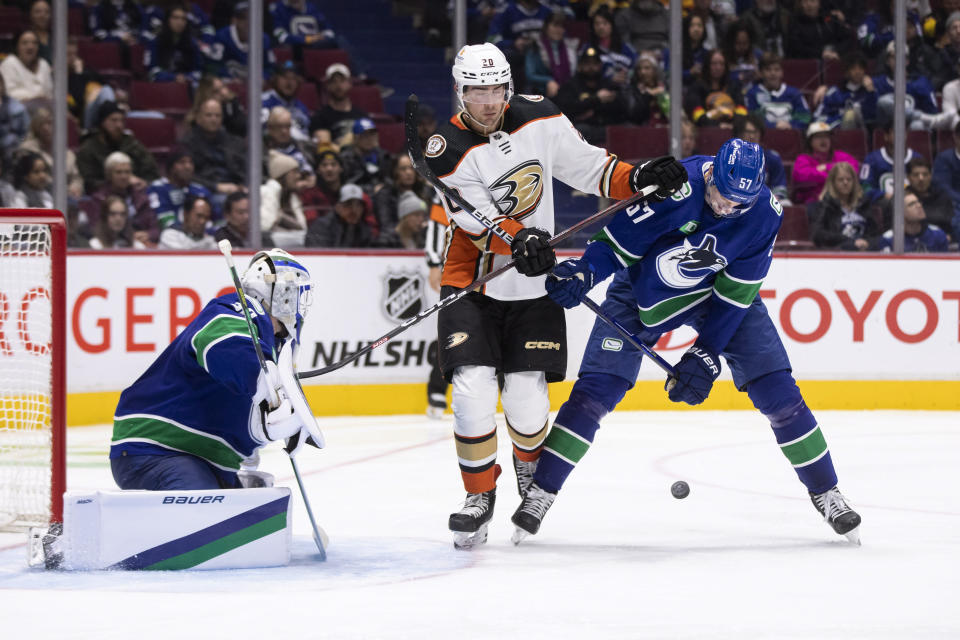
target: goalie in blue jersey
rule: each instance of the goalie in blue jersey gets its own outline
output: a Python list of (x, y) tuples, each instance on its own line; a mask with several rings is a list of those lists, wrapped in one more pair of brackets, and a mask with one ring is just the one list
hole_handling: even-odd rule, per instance
[[(758, 293), (771, 263), (773, 247), (782, 219), (782, 207), (764, 184), (764, 153), (759, 145), (731, 138), (714, 157), (694, 156), (681, 161), (689, 180), (669, 198), (621, 211), (594, 237), (581, 258), (561, 262), (545, 285), (550, 298), (569, 309), (579, 304), (594, 285), (614, 274), (601, 308), (649, 347), (665, 332), (687, 324), (699, 333), (694, 345), (685, 352), (665, 386), (671, 401), (695, 405), (704, 402), (721, 370), (721, 354), (737, 386), (769, 420), (780, 447), (808, 491), (814, 505), (834, 531), (858, 542), (859, 515), (851, 509), (837, 487), (837, 478), (825, 438), (791, 375), (791, 365), (779, 335)], [(614, 409), (637, 380), (642, 354), (600, 319), (595, 322), (572, 393), (560, 410), (545, 443), (532, 484), (512, 518), (516, 526), (515, 543), (538, 531), (544, 515), (572, 470), (587, 451), (603, 417)]]
[(287, 445), (323, 441), (312, 415), (307, 415), (293, 368), (300, 332), (311, 297), (309, 271), (288, 253), (279, 249), (257, 252), (241, 279), (257, 337), (266, 361), (266, 373), (262, 370), (238, 295), (233, 293), (214, 298), (136, 381), (122, 393), (116, 412), (110, 457), (113, 476), (120, 489), (171, 490), (193, 490), (272, 485), (270, 475), (256, 471), (258, 449), (273, 440), (290, 439)]

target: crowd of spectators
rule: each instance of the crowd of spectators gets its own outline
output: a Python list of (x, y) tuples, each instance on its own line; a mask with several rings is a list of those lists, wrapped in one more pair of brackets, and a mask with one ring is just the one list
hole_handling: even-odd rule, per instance
[[(784, 205), (805, 207), (812, 245), (825, 249), (886, 250), (893, 209), (893, 2), (836, 0), (683, 0), (683, 47), (677, 52), (668, 47), (669, 11), (667, 0), (468, 0), (469, 38), (497, 43), (510, 61), (517, 93), (543, 94), (555, 101), (589, 142), (603, 146), (610, 126), (668, 127), (672, 100), (682, 104), (682, 155), (695, 154), (706, 138), (733, 134), (765, 145), (767, 183)], [(79, 140), (66, 154), (73, 243), (98, 248), (209, 248), (220, 237), (242, 246), (249, 238), (245, 83), (250, 20), (248, 3), (112, 0), (68, 0), (69, 10), (83, 13), (83, 33), (72, 32), (67, 50), (69, 118)], [(380, 128), (400, 114), (369, 113), (351, 100), (353, 87), (368, 80), (351, 61), (330, 63), (315, 77), (303, 77), (306, 50), (350, 48), (312, 1), (278, 0), (264, 4), (264, 90), (260, 115), (264, 151), (259, 217), (263, 242), (286, 247), (422, 247), (431, 194), (406, 157), (381, 147)], [(925, 134), (930, 144), (906, 152), (910, 247), (934, 249), (929, 229), (940, 230), (955, 248), (960, 227), (960, 0), (907, 0), (907, 128)], [(52, 125), (51, 6), (49, 0), (7, 2), (22, 9), (22, 21), (10, 35), (0, 69), (0, 206), (51, 206)], [(179, 112), (135, 98), (135, 82), (180, 86), (193, 102)], [(449, 7), (444, 0), (426, 0), (418, 20), (429, 42), (442, 43)], [(114, 43), (120, 70), (85, 63), (83, 52), (92, 43)], [(174, 122), (171, 139), (144, 143), (151, 118)], [(424, 103), (419, 120), (422, 138), (437, 126), (434, 111)], [(838, 131), (862, 131), (863, 148), (838, 143)], [(783, 132), (792, 132), (798, 149), (789, 156), (777, 153)], [(672, 64), (682, 65), (682, 87), (678, 95), (666, 81)]]

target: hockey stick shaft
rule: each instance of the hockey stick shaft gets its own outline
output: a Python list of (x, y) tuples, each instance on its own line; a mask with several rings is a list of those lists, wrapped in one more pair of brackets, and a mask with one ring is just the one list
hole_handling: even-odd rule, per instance
[[(229, 240), (224, 239), (217, 244), (227, 262), (247, 325), (261, 369), (266, 377), (268, 372), (265, 358), (256, 333), (243, 289), (232, 255), (232, 246)], [(309, 516), (313, 532), (313, 536), (322, 560), (326, 560), (326, 554), (321, 535), (321, 530), (315, 522), (310, 504), (295, 460), (292, 456), (288, 456), (290, 460), (300, 491), (303, 501)]]
[(582, 303), (600, 319), (612, 328), (618, 333), (630, 344), (645, 354), (666, 373), (673, 378), (675, 369), (663, 358), (639, 339), (614, 318), (605, 313), (598, 304), (588, 297), (584, 297)]

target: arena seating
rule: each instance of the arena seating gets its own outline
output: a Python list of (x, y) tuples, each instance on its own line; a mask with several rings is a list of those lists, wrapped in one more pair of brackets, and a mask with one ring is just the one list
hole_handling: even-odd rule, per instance
[(765, 133), (764, 144), (776, 151), (780, 154), (783, 160), (795, 160), (798, 154), (802, 152), (804, 146), (803, 135), (798, 129), (784, 129), (768, 128)]
[(303, 72), (305, 76), (317, 82), (322, 83), (324, 79), (324, 75), (328, 66), (335, 63), (341, 63), (349, 66), (350, 61), (348, 52), (339, 49), (321, 50), (308, 49), (303, 52)]
[(131, 108), (137, 110), (154, 110), (171, 116), (182, 117), (188, 112), (192, 105), (187, 85), (182, 83), (174, 82), (166, 82), (158, 83), (139, 81), (135, 81), (131, 84), (130, 99)]
[(666, 155), (669, 151), (669, 128), (661, 127), (622, 125), (606, 127), (606, 149), (624, 160), (630, 162), (644, 158), (656, 157)]
[(796, 205), (784, 206), (783, 221), (774, 248), (778, 250), (798, 250), (813, 249), (814, 246), (810, 238), (809, 224), (805, 207)]
[(169, 154), (177, 138), (176, 123), (172, 118), (145, 118), (127, 117), (126, 126), (131, 132), (151, 153), (155, 155), (158, 163), (162, 165), (167, 154)]

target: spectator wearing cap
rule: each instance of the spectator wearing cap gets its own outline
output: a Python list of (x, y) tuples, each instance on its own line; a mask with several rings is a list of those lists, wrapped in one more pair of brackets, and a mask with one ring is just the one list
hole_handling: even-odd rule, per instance
[(341, 153), (345, 180), (359, 185), (366, 189), (368, 193), (373, 193), (381, 187), (388, 175), (391, 156), (379, 146), (379, 138), (375, 122), (368, 118), (361, 118), (353, 122), (353, 143), (345, 147)]
[(213, 193), (225, 195), (237, 191), (244, 191), (246, 178), (246, 150), (243, 140), (228, 133), (222, 125), (223, 117), (221, 103), (216, 99), (210, 98), (201, 104), (193, 124), (180, 143), (189, 153), (194, 160), (196, 181), (204, 186)]
[[(29, 133), (17, 149), (17, 153), (28, 151), (38, 153), (42, 156), (49, 166), (53, 167), (53, 116), (50, 110), (45, 107), (40, 107), (34, 111), (33, 116), (30, 122)], [(76, 156), (71, 149), (67, 149), (65, 159), (68, 195), (75, 198), (83, 197), (83, 180), (78, 170)], [(2, 122), (2, 111), (0, 111), (0, 122)]]
[[(122, 198), (127, 207), (134, 231), (145, 231), (151, 242), (156, 242), (159, 236), (160, 230), (156, 215), (150, 205), (146, 189), (132, 182), (132, 161), (124, 152), (113, 152), (105, 159), (104, 166), (105, 181), (98, 189), (90, 194), (97, 211), (101, 210), (104, 202), (110, 195)], [(91, 220), (91, 225), (96, 226), (97, 220)]]
[(163, 230), (160, 236), (158, 248), (180, 250), (211, 250), (217, 248), (217, 242), (207, 229), (211, 218), (212, 206), (210, 201), (205, 198), (191, 196), (184, 204), (183, 220)]
[(293, 62), (288, 60), (277, 66), (272, 75), (270, 81), (271, 88), (262, 94), (261, 122), (266, 123), (273, 107), (283, 107), (288, 111), (292, 119), (292, 128), (290, 132), (294, 140), (301, 142), (306, 142), (310, 140), (309, 130), (310, 116), (308, 108), (297, 96), (302, 81)]
[(571, 120), (577, 129), (590, 144), (601, 145), (605, 144), (606, 126), (624, 123), (627, 116), (627, 100), (614, 81), (603, 76), (603, 65), (597, 49), (591, 47), (584, 50), (579, 59), (575, 75), (559, 89), (556, 99), (557, 105)]
[[(209, 57), (219, 65), (219, 76), (240, 79), (246, 78), (248, 65), (249, 11), (249, 2), (239, 2), (234, 5), (232, 13), (231, 24), (218, 30)], [(269, 36), (263, 32), (262, 37), (265, 62), (263, 72), (265, 80), (268, 71), (275, 63)]]
[(281, 247), (290, 247), (303, 246), (307, 224), (299, 191), (301, 172), (296, 158), (271, 150), (268, 160), (268, 180), (260, 189), (261, 202), (260, 213), (261, 231), (270, 236), (270, 244)]
[(525, 67), (526, 89), (528, 93), (544, 95), (551, 99), (555, 98), (560, 86), (571, 78), (576, 69), (578, 40), (571, 38), (565, 38), (566, 28), (566, 15), (561, 11), (556, 11), (545, 22), (541, 31), (528, 49), (525, 56)]
[(388, 248), (421, 249), (425, 247), (426, 224), (428, 219), (428, 203), (411, 191), (406, 191), (399, 197), (397, 205), (397, 222), (389, 227), (382, 227), (376, 242), (377, 246)]
[(960, 239), (960, 121), (958, 121), (953, 130), (953, 138), (954, 144), (953, 148), (943, 149), (936, 157), (933, 168), (933, 181), (948, 192), (956, 206), (956, 216), (953, 223), (953, 239)]
[(309, 226), (306, 237), (306, 246), (311, 247), (338, 248), (359, 248), (371, 246), (374, 239), (374, 231), (365, 219), (369, 206), (369, 200), (360, 187), (354, 184), (344, 184), (341, 189), (339, 200), (334, 207), (334, 212), (317, 218)]
[(168, 156), (166, 164), (166, 176), (153, 181), (147, 189), (149, 204), (155, 213), (161, 230), (181, 221), (184, 203), (191, 196), (204, 198), (213, 203), (212, 194), (209, 189), (194, 180), (195, 165), (190, 154), (185, 148), (178, 148)]
[(749, 112), (759, 113), (764, 120), (766, 126), (781, 129), (796, 128), (802, 130), (809, 125), (811, 118), (810, 110), (804, 97), (798, 88), (787, 85), (783, 80), (782, 60), (777, 54), (765, 53), (760, 57), (759, 70), (761, 81), (751, 86), (745, 94), (745, 106)]
[(18, 147), (27, 135), (30, 122), (30, 116), (26, 108), (21, 102), (7, 94), (4, 77), (0, 74), (0, 157), (9, 162), (12, 158), (13, 150)]
[(104, 180), (103, 163), (112, 152), (121, 151), (131, 159), (133, 174), (131, 178), (132, 184), (145, 188), (148, 183), (159, 177), (159, 172), (153, 155), (131, 134), (125, 130), (125, 115), (116, 102), (108, 101), (100, 105), (97, 114), (97, 128), (84, 139), (77, 152), (77, 165), (84, 182), (85, 191), (92, 194)]
[(793, 204), (788, 196), (787, 178), (783, 162), (779, 153), (763, 144), (765, 126), (763, 118), (758, 113), (750, 113), (744, 116), (735, 116), (733, 123), (733, 137), (740, 138), (746, 141), (760, 145), (764, 154), (764, 181), (772, 193), (777, 197), (781, 204), (786, 206)]
[(180, 3), (172, 5), (167, 11), (160, 31), (147, 42), (145, 64), (148, 70), (149, 80), (156, 82), (168, 82), (172, 81), (194, 85), (199, 81), (204, 63), (199, 43), (195, 40), (189, 28), (187, 7)]
[(316, 181), (313, 165), (308, 157), (309, 152), (292, 137), (293, 119), (291, 113), (285, 107), (277, 106), (270, 110), (265, 129), (265, 152), (267, 152), (266, 161), (271, 151), (276, 151), (293, 158), (297, 161), (300, 168), (301, 177), (298, 186), (299, 190), (312, 188)]
[(336, 63), (329, 66), (325, 73), (324, 85), (326, 98), (326, 104), (316, 111), (311, 119), (309, 127), (318, 151), (333, 146), (337, 150), (351, 141), (352, 128), (355, 121), (370, 116), (366, 112), (352, 105), (349, 94), (352, 85), (350, 70), (345, 64)]
[(794, 204), (805, 204), (817, 200), (824, 186), (830, 169), (839, 162), (848, 162), (856, 173), (859, 167), (858, 161), (850, 154), (833, 148), (832, 128), (827, 122), (815, 121), (808, 126), (806, 133), (806, 151), (798, 155), (794, 165), (792, 179), (794, 194), (792, 199)]
[(273, 34), (274, 38), (279, 44), (293, 47), (297, 59), (301, 57), (303, 48), (316, 48), (321, 49), (338, 47), (336, 36), (316, 4), (305, 0), (279, 0), (270, 3), (269, 8), (274, 27)]
[(398, 219), (398, 202), (406, 193), (412, 193), (421, 200), (427, 199), (431, 195), (424, 181), (415, 170), (409, 155), (403, 154), (397, 156), (392, 163), (391, 176), (384, 186), (372, 196), (374, 214), (381, 232), (396, 226)]
[(229, 240), (233, 247), (244, 247), (248, 246), (249, 224), (249, 200), (246, 193), (236, 192), (227, 196), (223, 206), (223, 224), (215, 233), (215, 239), (218, 243), (225, 239)]
[[(864, 160), (860, 172), (860, 179), (865, 191), (872, 201), (876, 201), (882, 198), (888, 201), (893, 196), (894, 188), (893, 174), (894, 170), (894, 127), (892, 120), (883, 124), (879, 129), (883, 131), (883, 146), (869, 153)], [(913, 159), (922, 156), (907, 146), (903, 160), (905, 166)]]
[(4, 78), (7, 94), (30, 108), (31, 101), (51, 101), (53, 97), (52, 71), (48, 62), (39, 56), (39, 41), (37, 36), (32, 30), (24, 30), (15, 37), (14, 51), (12, 55), (7, 55), (0, 64), (0, 73)]
[[(877, 92), (871, 77), (866, 74), (866, 60), (859, 52), (845, 57), (845, 83), (829, 88), (823, 96), (814, 114), (815, 120), (822, 120), (845, 129), (861, 128), (873, 124), (876, 119), (877, 103)], [(813, 100), (817, 103), (817, 95)]]

